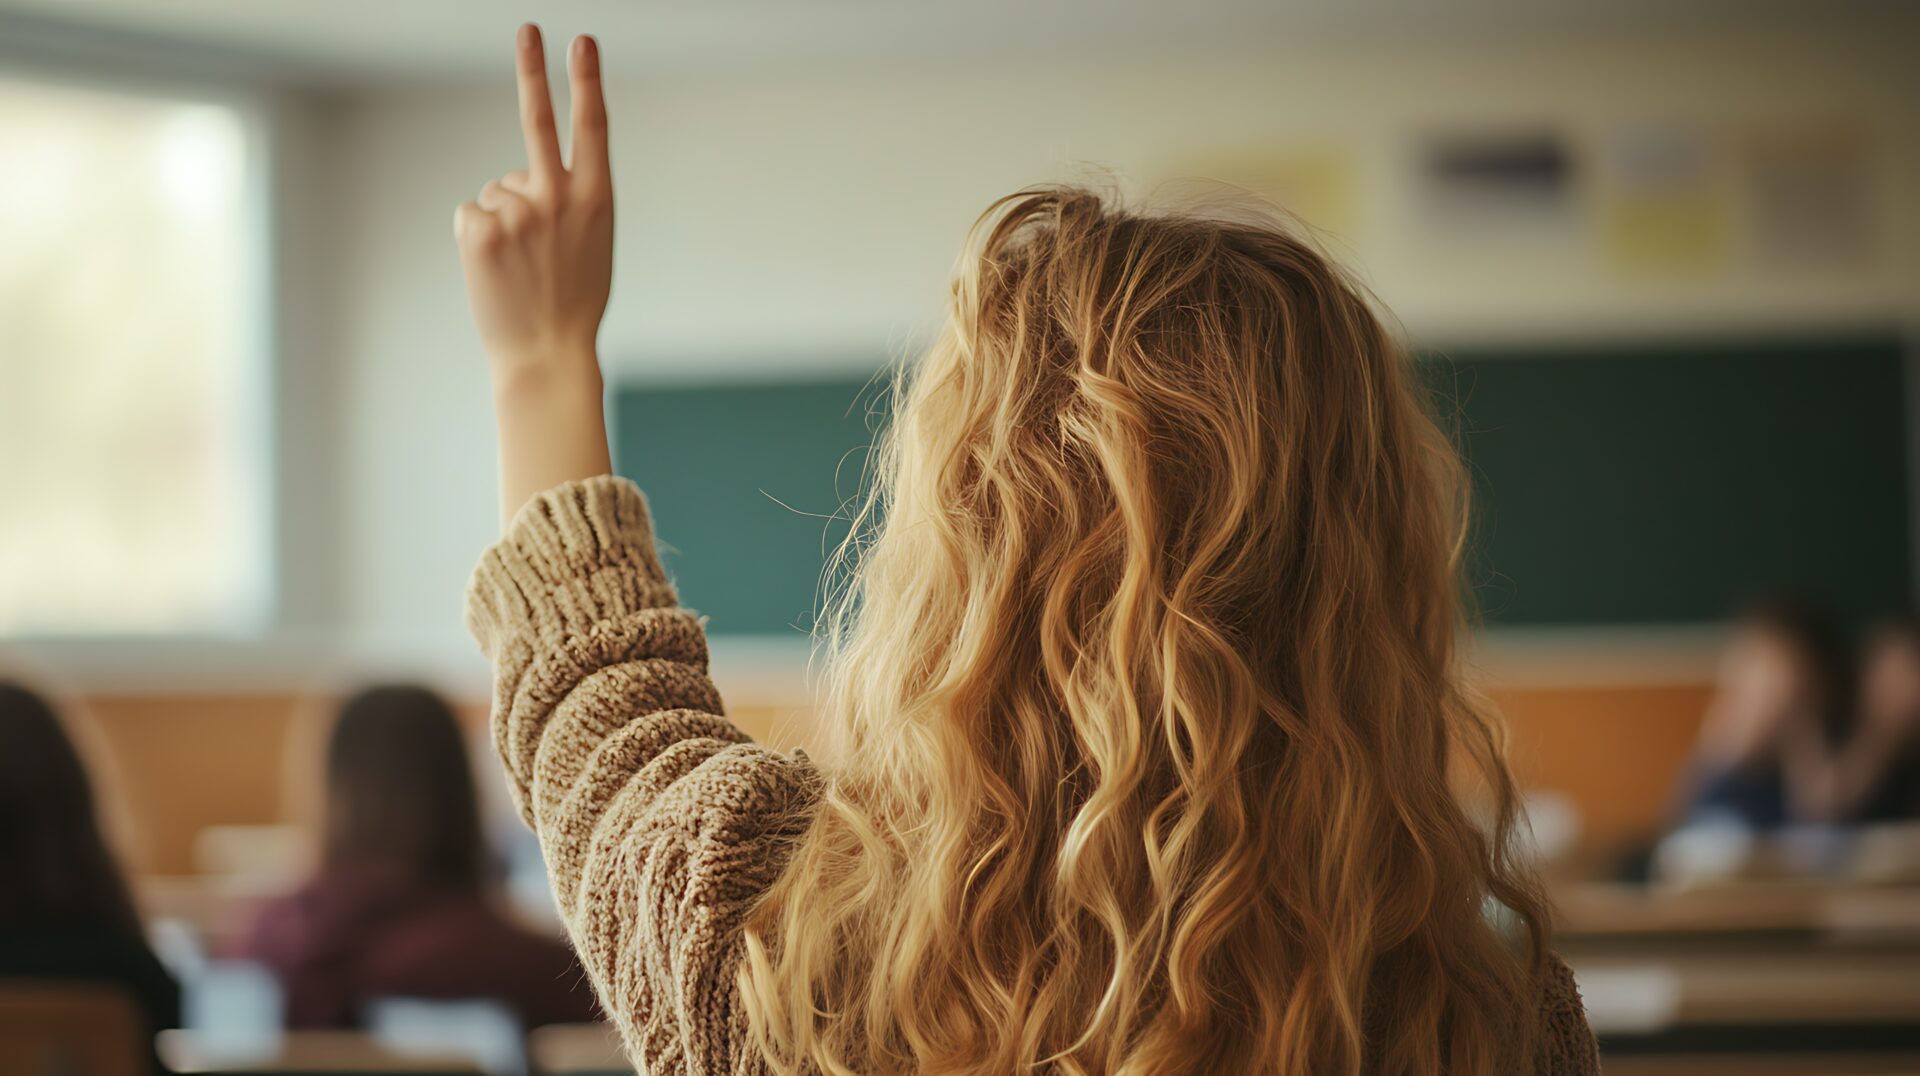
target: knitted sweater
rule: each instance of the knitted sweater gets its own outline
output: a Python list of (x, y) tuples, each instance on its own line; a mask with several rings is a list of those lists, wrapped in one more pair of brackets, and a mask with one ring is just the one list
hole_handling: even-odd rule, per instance
[[(632, 1058), (644, 1073), (760, 1074), (735, 980), (743, 959), (742, 920), (783, 868), (786, 847), (803, 832), (823, 778), (802, 753), (782, 754), (758, 746), (727, 720), (707, 671), (706, 641), (700, 619), (682, 607), (658, 560), (645, 498), (630, 481), (602, 476), (550, 489), (528, 504), (477, 567), (468, 597), (468, 624), (495, 669), (492, 732), (518, 807), (540, 837), (563, 918), (606, 1012), (616, 1020)], [(1571, 974), (1555, 959), (1540, 994), (1541, 1076), (1587, 1076), (1597, 1072), (1594, 1045)]]

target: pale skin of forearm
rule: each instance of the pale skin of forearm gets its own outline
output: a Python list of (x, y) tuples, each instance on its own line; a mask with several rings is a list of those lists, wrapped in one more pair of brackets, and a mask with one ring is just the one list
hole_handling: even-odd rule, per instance
[(519, 30), (515, 50), (522, 127), (529, 166), (485, 185), (476, 199), (456, 209), (455, 230), (472, 310), (489, 363), (499, 440), (500, 507), (503, 527), (539, 492), (566, 482), (611, 473), (595, 338), (611, 291), (613, 199), (598, 48), (590, 37), (576, 38), (569, 51), (573, 135), (571, 164), (562, 164), (540, 34), (530, 24)]
[(494, 377), (494, 397), (499, 450), (500, 512), (503, 531), (520, 509), (541, 491), (572, 481), (612, 473), (603, 409), (602, 383), (592, 351), (587, 352), (584, 363), (595, 368), (553, 377)]

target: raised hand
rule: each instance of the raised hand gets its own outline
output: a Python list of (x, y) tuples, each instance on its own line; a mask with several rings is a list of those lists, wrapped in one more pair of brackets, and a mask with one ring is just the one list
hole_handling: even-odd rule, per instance
[(529, 166), (486, 184), (475, 200), (459, 206), (454, 220), (472, 306), (487, 353), (496, 364), (572, 360), (591, 353), (608, 298), (611, 277), (613, 198), (607, 143), (607, 122), (597, 46), (590, 37), (575, 38), (570, 53), (573, 140), (571, 168), (563, 165), (539, 29), (530, 23), (519, 30), (516, 53), (521, 121)]
[(472, 309), (491, 368), (500, 433), (503, 518), (509, 521), (520, 505), (547, 487), (609, 471), (595, 339), (608, 301), (612, 269), (613, 195), (607, 144), (607, 120), (597, 46), (591, 37), (576, 37), (569, 52), (573, 137), (571, 167), (562, 161), (539, 29), (531, 24), (521, 27), (515, 44), (520, 113), (529, 166), (484, 185), (476, 199), (457, 207), (454, 227)]

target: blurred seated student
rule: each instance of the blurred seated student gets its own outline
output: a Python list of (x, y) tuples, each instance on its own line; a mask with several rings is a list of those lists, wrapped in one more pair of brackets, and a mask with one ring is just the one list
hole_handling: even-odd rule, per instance
[(1753, 605), (1741, 616), (1722, 655), (1716, 691), (1705, 718), (1685, 790), (1681, 824), (1734, 823), (1756, 831), (1834, 821), (1833, 757), (1851, 717), (1852, 665), (1847, 631), (1822, 606), (1804, 599), (1782, 597)]
[(507, 921), (495, 908), (471, 768), (458, 721), (446, 701), (421, 687), (391, 686), (367, 690), (346, 702), (332, 731), (326, 763), (326, 819), (322, 863), (314, 879), (264, 910), (246, 935), (241, 954), (273, 970), (286, 992), (286, 1023), (291, 1027), (348, 1027), (358, 1025), (368, 1002), (387, 997), (442, 999), (486, 998), (505, 1003), (527, 1027), (597, 1019), (591, 988), (568, 946)]
[(1861, 662), (1858, 728), (1843, 750), (1836, 772), (1836, 810), (1844, 819), (1863, 824), (1899, 823), (1920, 820), (1920, 621), (1907, 615), (1882, 622), (1870, 633)]
[(180, 1024), (180, 989), (149, 947), (126, 884), (102, 834), (90, 782), (78, 752), (52, 706), (38, 694), (17, 684), (0, 681), (0, 980), (58, 981), (118, 987), (134, 1002), (150, 1033)]

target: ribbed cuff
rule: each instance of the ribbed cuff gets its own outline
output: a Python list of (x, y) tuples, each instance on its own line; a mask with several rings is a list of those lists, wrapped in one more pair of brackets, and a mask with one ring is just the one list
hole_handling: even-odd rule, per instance
[(468, 587), (467, 618), (470, 631), (490, 659), (509, 636), (544, 638), (584, 633), (597, 623), (640, 610), (675, 606), (678, 600), (659, 563), (646, 498), (629, 479), (601, 476), (563, 484), (539, 494), (519, 510), (501, 540), (484, 553)]

